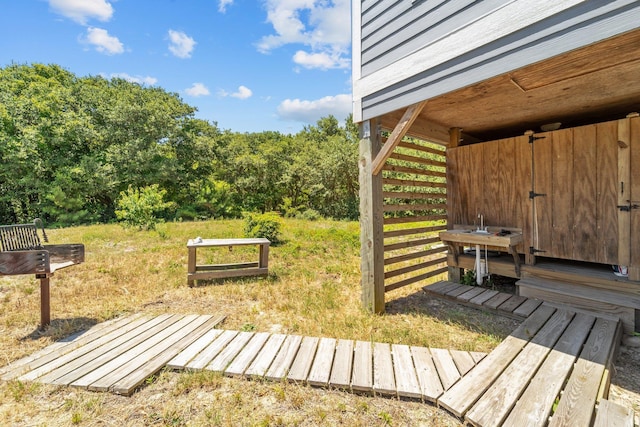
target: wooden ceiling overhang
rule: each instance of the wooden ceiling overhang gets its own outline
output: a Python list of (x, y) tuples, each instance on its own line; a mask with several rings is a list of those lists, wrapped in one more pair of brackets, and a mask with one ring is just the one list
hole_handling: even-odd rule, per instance
[[(640, 29), (638, 29), (555, 57), (428, 100), (406, 134), (446, 145), (449, 141), (448, 128), (461, 128), (464, 136), (462, 143), (493, 140), (523, 134), (526, 130), (540, 131), (540, 126), (548, 123), (561, 122), (563, 128), (621, 118), (632, 112), (640, 111)], [(380, 116), (382, 128), (392, 129), (401, 121), (406, 109), (402, 109)]]

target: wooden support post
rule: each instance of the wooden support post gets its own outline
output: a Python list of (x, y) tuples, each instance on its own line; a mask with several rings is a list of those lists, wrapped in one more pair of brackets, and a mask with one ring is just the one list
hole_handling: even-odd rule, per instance
[[(618, 182), (617, 205), (622, 206), (626, 205), (631, 196), (631, 173), (630, 169), (631, 157), (631, 141), (630, 118), (618, 120)], [(631, 216), (629, 211), (623, 211), (618, 209), (618, 265), (629, 266), (630, 262), (631, 236)]]
[(360, 124), (359, 167), (360, 201), (360, 219), (362, 304), (366, 309), (375, 313), (383, 313), (385, 304), (384, 275), (383, 207), (382, 174), (373, 175), (372, 165), (381, 148), (381, 138), (377, 119), (370, 121), (366, 121)]
[[(449, 143), (447, 146), (447, 150), (458, 147), (462, 136), (462, 128), (449, 128)], [(464, 273), (464, 269), (449, 265), (448, 268), (448, 278), (450, 282), (460, 283)], [(450, 229), (453, 223), (451, 213), (455, 211), (452, 203), (460, 203), (451, 197), (447, 197), (447, 217), (448, 228)], [(452, 245), (449, 245), (449, 253), (453, 255), (457, 265), (457, 259), (458, 253), (457, 248)], [(447, 194), (453, 194), (455, 193), (454, 189), (450, 186), (451, 180), (449, 176), (447, 176)], [(449, 172), (448, 166), (446, 169), (447, 175)]]
[(50, 325), (50, 279), (48, 275), (43, 275), (40, 277), (41, 309), (41, 319), (40, 328), (43, 329)]

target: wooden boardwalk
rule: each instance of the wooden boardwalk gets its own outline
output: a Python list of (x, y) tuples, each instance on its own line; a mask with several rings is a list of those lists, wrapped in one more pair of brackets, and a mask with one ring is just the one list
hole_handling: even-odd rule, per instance
[(620, 321), (559, 309), (542, 302), (522, 324), (489, 354), (363, 341), (215, 329), (223, 317), (171, 315), (154, 317), (132, 316), (103, 323), (78, 336), (55, 343), (32, 355), (16, 361), (0, 369), (1, 380), (34, 381), (130, 395), (144, 380), (164, 367), (186, 371), (211, 370), (228, 376), (297, 382), (313, 386), (338, 388), (347, 391), (416, 399), (436, 404), (474, 426), (572, 426), (613, 425), (633, 425), (633, 411), (606, 400), (612, 366), (621, 332)]
[(419, 399), (433, 402), (475, 366), (487, 354), (483, 353), (338, 339), (215, 329), (215, 325), (221, 321), (223, 317), (202, 316), (163, 315), (153, 318), (133, 316), (97, 325), (82, 335), (55, 343), (32, 355), (16, 361), (0, 369), (0, 379), (5, 380), (34, 381), (49, 384), (76, 386), (95, 391), (106, 391), (129, 396), (144, 380), (164, 367), (179, 370), (212, 370), (228, 376), (261, 377), (276, 381), (284, 379), (314, 386), (339, 388), (350, 391)]

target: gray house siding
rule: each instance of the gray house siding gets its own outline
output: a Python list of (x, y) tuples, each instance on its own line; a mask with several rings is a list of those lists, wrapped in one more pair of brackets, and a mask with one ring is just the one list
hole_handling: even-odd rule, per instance
[[(448, 38), (472, 22), (483, 24), (489, 36), (493, 32), (499, 33), (499, 28), (508, 18), (504, 13), (497, 19), (491, 12), (508, 5), (522, 8), (521, 20), (526, 15), (527, 7), (534, 3), (540, 11), (545, 2), (516, 0), (509, 1), (455, 2), (430, 1), (414, 2), (413, 8), (408, 8), (411, 2), (407, 0), (401, 2), (363, 2), (362, 18), (361, 39), (362, 46), (361, 67), (354, 80), (354, 119), (366, 120), (525, 66), (638, 28), (640, 21), (640, 1), (620, 1), (546, 2), (558, 8), (561, 3), (576, 4), (535, 22), (531, 22), (508, 34), (492, 39), (477, 47), (439, 63), (427, 61), (433, 56), (419, 55), (429, 47), (439, 55), (446, 51)], [(384, 14), (386, 32), (381, 33), (382, 29), (366, 28), (383, 19), (380, 10), (384, 3), (397, 13)], [(413, 14), (421, 16), (410, 23), (402, 20)], [(457, 15), (445, 17), (438, 14), (448, 9)], [(430, 12), (415, 13), (421, 6)], [(365, 3), (370, 3), (368, 9), (364, 9)], [(392, 46), (400, 41), (401, 47)], [(387, 31), (396, 27), (398, 31)], [(388, 78), (389, 84), (382, 83)]]

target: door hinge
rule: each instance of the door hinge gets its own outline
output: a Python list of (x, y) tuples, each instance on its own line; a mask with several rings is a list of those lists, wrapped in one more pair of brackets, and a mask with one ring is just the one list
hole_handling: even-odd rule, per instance
[(537, 137), (532, 134), (533, 135), (529, 135), (529, 143), (532, 144), (535, 140), (544, 139), (547, 137), (543, 136), (539, 136)]
[(640, 205), (629, 200), (626, 202), (629, 204), (625, 205), (618, 205), (617, 208), (621, 211), (625, 212), (629, 212), (633, 209), (640, 209)]
[(531, 255), (535, 255), (537, 253), (542, 253), (547, 251), (543, 250), (536, 249), (532, 246), (529, 247), (529, 252)]

